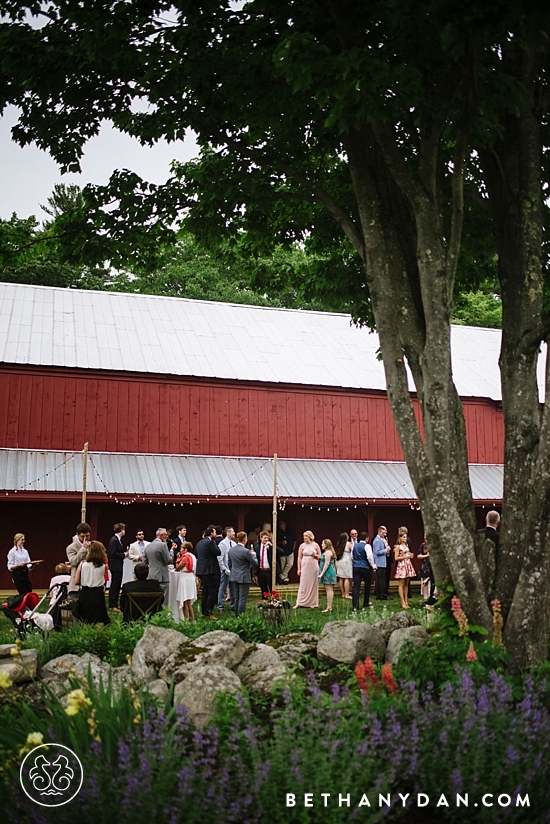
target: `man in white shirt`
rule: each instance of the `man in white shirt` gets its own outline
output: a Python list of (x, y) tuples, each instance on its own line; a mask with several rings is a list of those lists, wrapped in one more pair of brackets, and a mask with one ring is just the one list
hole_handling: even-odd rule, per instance
[(235, 608), (233, 588), (230, 581), (230, 568), (228, 558), (231, 548), (236, 545), (235, 536), (235, 532), (233, 527), (226, 527), (223, 531), (224, 537), (218, 545), (221, 553), (218, 559), (221, 575), (218, 593), (218, 611), (223, 612), (227, 588), (229, 585), (230, 599), (230, 607), (233, 611)]

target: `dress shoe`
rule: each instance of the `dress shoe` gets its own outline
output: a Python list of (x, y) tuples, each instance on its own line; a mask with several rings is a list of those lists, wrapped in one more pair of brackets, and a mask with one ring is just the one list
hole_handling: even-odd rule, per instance
[(109, 608), (109, 611), (117, 612), (121, 612), (121, 610), (117, 607), (112, 607), (114, 608)]

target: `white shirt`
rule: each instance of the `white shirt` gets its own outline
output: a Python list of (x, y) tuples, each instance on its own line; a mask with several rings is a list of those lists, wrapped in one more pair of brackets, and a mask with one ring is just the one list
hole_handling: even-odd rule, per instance
[(218, 545), (222, 555), (218, 556), (218, 562), (222, 573), (230, 574), (228, 562), (228, 554), (231, 548), (235, 546), (235, 542), (226, 536)]
[(81, 586), (94, 588), (104, 586), (105, 565), (101, 565), (100, 567), (95, 567), (93, 563), (86, 561), (82, 563), (80, 581)]
[(13, 567), (23, 563), (27, 563), (28, 568), (31, 568), (31, 558), (26, 548), (19, 548), (14, 546), (9, 552), (7, 558), (7, 567), (10, 572)]
[(269, 544), (265, 544), (261, 543), (260, 546), (260, 569), (265, 570), (269, 569), (269, 562), (267, 553), (269, 548)]

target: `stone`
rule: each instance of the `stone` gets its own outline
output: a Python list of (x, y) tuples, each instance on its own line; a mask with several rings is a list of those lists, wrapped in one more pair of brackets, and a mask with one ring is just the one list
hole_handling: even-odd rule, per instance
[(430, 639), (430, 636), (422, 626), (412, 626), (394, 630), (390, 636), (386, 650), (385, 661), (391, 664), (395, 664), (398, 662), (400, 653), (404, 643), (411, 640), (415, 649), (426, 645)]
[(305, 655), (316, 657), (319, 638), (320, 637), (312, 633), (303, 632), (305, 633), (291, 633), (279, 636), (267, 643), (276, 650), (281, 662), (288, 668), (298, 665), (301, 657)]
[(235, 672), (245, 686), (259, 673), (271, 667), (277, 667), (281, 669), (284, 675), (285, 670), (275, 649), (265, 644), (254, 644), (247, 648), (243, 658), (235, 669)]
[(118, 693), (123, 688), (128, 688), (133, 685), (133, 674), (130, 666), (126, 665), (115, 667), (111, 667), (111, 677), (113, 686)]
[(54, 677), (64, 681), (71, 674), (71, 670), (77, 671), (81, 673), (84, 661), (87, 670), (88, 662), (92, 665), (101, 665), (101, 659), (97, 656), (90, 653), (86, 653), (82, 656), (68, 653), (51, 660), (43, 666), (39, 673), (40, 677), (44, 679), (48, 679)]
[(0, 644), (0, 659), (2, 658), (11, 657), (12, 650), (17, 650), (17, 644)]
[(168, 657), (159, 672), (159, 677), (169, 683), (173, 677), (175, 684), (185, 680), (191, 672), (197, 668), (216, 665), (232, 669), (239, 664), (246, 652), (246, 645), (236, 633), (216, 630), (203, 635), (181, 647), (174, 653)]
[(149, 694), (149, 695), (159, 699), (164, 702), (168, 698), (169, 692), (169, 686), (165, 681), (159, 678), (143, 686), (143, 690)]
[(12, 684), (21, 683), (30, 679), (21, 663), (14, 659), (11, 660), (3, 659), (0, 665), (0, 676), (9, 679)]
[(413, 626), (421, 626), (421, 623), (412, 615), (404, 610), (389, 616), (374, 624), (373, 626), (381, 632), (383, 636), (387, 639), (395, 629), (405, 628)]
[(147, 625), (144, 634), (135, 647), (131, 662), (132, 675), (135, 683), (140, 686), (156, 679), (159, 670), (170, 656), (181, 647), (189, 644), (189, 639), (181, 633), (176, 630)]
[(177, 684), (174, 689), (174, 704), (184, 704), (191, 719), (195, 725), (202, 728), (212, 720), (215, 712), (215, 704), (219, 693), (236, 694), (242, 687), (241, 681), (233, 671), (226, 667), (219, 665), (212, 665), (193, 669), (193, 676)]
[(250, 674), (246, 683), (246, 687), (253, 692), (266, 696), (271, 693), (276, 683), (282, 681), (287, 680), (289, 676), (287, 674), (285, 666), (280, 662), (273, 666), (270, 666), (265, 669)]
[(341, 663), (352, 665), (370, 656), (376, 661), (384, 659), (385, 647), (385, 642), (379, 630), (368, 624), (354, 621), (336, 621), (325, 624), (320, 637), (317, 649), (318, 658), (322, 663), (337, 664)]
[[(8, 677), (12, 682), (18, 684), (30, 681), (37, 676), (38, 662), (38, 653), (36, 649), (30, 649), (26, 650), (22, 649), (14, 656), (11, 655), (0, 658), (0, 672)], [(15, 645), (4, 645), (11, 646), (16, 650), (19, 648)]]

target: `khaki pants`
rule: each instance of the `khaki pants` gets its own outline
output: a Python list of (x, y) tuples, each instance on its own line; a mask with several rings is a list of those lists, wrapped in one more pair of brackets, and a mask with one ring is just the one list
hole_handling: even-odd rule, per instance
[(280, 578), (285, 581), (288, 581), (288, 576), (294, 562), (294, 553), (289, 554), (291, 555), (285, 556), (279, 556), (279, 562), (281, 567)]

